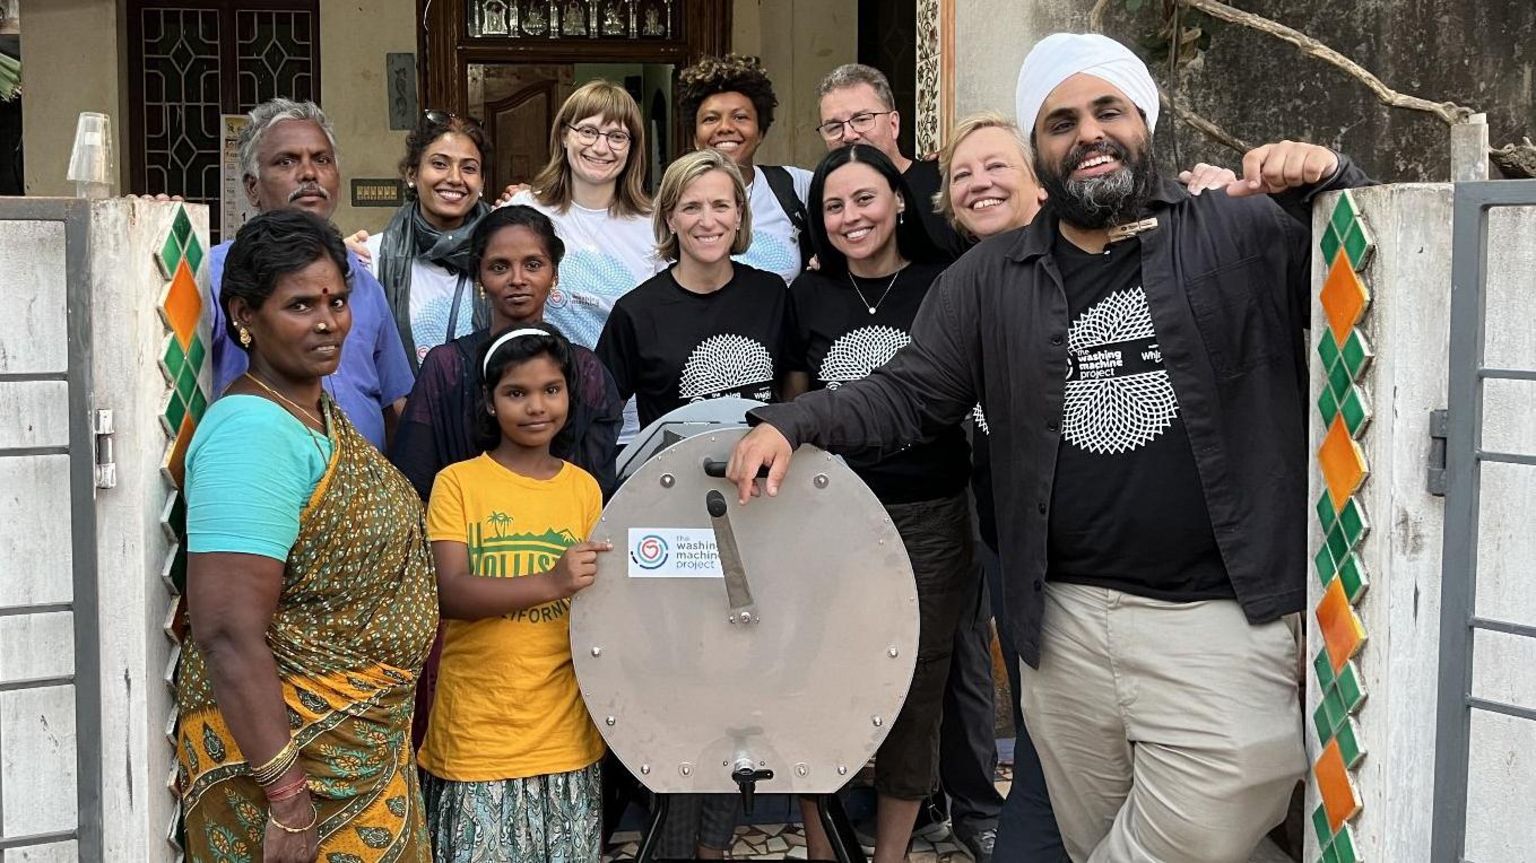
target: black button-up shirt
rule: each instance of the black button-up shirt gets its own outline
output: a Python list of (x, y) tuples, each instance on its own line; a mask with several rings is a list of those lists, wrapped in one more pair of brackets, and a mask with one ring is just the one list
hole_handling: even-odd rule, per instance
[[(1318, 192), (1370, 184), (1365, 175), (1341, 154), (1337, 171), (1327, 182), (1281, 195), (1231, 198), (1217, 190), (1193, 198), (1173, 181), (1162, 180), (1148, 208), (1158, 227), (1140, 234), (1142, 283), (1172, 385), (1178, 398), (1220, 555), (1248, 620), (1262, 623), (1304, 608), (1306, 593), (1307, 385), (1311, 238), (1309, 206)], [(832, 450), (875, 447), (893, 451), (962, 421), (979, 399), (991, 428), (991, 463), (1008, 619), (1023, 660), (1038, 665), (1048, 529), (1067, 367), (1068, 303), (1051, 249), (1059, 220), (1049, 204), (1030, 226), (990, 239), (966, 254), (936, 282), (913, 324), (911, 343), (865, 380), (753, 411), (753, 419), (773, 424), (793, 444), (812, 443)]]

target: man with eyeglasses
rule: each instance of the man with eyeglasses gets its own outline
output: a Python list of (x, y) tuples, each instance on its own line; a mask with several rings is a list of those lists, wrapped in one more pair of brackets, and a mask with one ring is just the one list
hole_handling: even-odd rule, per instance
[(817, 129), (830, 151), (854, 143), (865, 143), (882, 151), (902, 173), (905, 182), (916, 200), (912, 203), (934, 245), (948, 258), (955, 259), (968, 247), (931, 203), (941, 184), (937, 160), (906, 158), (899, 150), (900, 114), (895, 108), (894, 96), (885, 73), (867, 65), (851, 63), (840, 66), (827, 75), (818, 86), (820, 124)]

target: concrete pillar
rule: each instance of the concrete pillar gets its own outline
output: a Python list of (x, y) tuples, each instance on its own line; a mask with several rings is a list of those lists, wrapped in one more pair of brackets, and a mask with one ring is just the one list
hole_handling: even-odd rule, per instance
[(1319, 287), (1312, 317), (1311, 439), (1313, 448), (1308, 647), (1307, 740), (1313, 768), (1308, 790), (1308, 860), (1427, 862), (1434, 766), (1443, 502), (1425, 487), (1431, 444), (1431, 411), (1446, 404), (1452, 193), (1450, 185), (1394, 185), (1326, 196), (1314, 210), (1314, 284)]
[(96, 507), (99, 572), (102, 708), (101, 725), (103, 834), (104, 860), (170, 861), (178, 851), (170, 842), (178, 805), (170, 787), (175, 763), (170, 735), (174, 713), (170, 683), (179, 651), (170, 636), (175, 592), (170, 580), (177, 563), (181, 458), (207, 400), (211, 379), (204, 314), (208, 212), (205, 206), (118, 199), (95, 203), (92, 214), (90, 287), (94, 319), (94, 405), (114, 411), (117, 487), (99, 492)]

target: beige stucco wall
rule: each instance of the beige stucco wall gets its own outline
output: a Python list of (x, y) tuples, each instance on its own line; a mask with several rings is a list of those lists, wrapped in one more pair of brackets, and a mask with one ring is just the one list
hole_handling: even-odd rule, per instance
[(732, 37), (733, 51), (760, 56), (774, 83), (779, 103), (775, 123), (755, 160), (764, 164), (782, 163), (814, 168), (827, 149), (814, 128), (819, 122), (815, 89), (821, 78), (837, 66), (857, 59), (857, 0), (733, 0)]
[(1050, 33), (1065, 30), (1080, 32), (1086, 30), (1087, 11), (1092, 4), (1070, 0), (960, 0), (956, 5), (956, 43), (959, 54), (955, 67), (955, 117), (957, 121), (968, 114), (983, 110), (998, 110), (1011, 117), (1015, 112), (1015, 92), (1019, 67), (1028, 51), (1037, 40)]
[(385, 73), (385, 54), (392, 52), (416, 52), (415, 0), (326, 0), (320, 4), (322, 78), (321, 102), (336, 128), (343, 180), (341, 202), (333, 220), (344, 232), (364, 228), (374, 232), (384, 227), (393, 211), (387, 208), (351, 208), (350, 179), (360, 177), (396, 177), (407, 131), (390, 131)]
[[(122, 104), (126, 99), (125, 59), (118, 51), (119, 13), (116, 0), (33, 0), (24, 6), (22, 21), (24, 38), (23, 90), (25, 185), (28, 195), (72, 195), (75, 187), (65, 179), (79, 112), (94, 111), (109, 114), (113, 124), (115, 152), (121, 157), (126, 143), (126, 117)], [(119, 168), (119, 184), (128, 181)]]

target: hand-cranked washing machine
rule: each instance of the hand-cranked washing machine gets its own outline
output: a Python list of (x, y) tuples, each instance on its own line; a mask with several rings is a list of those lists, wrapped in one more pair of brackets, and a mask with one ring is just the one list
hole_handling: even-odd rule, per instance
[(596, 582), (573, 598), (570, 641), (583, 698), (611, 750), (658, 800), (638, 860), (647, 861), (666, 808), (666, 795), (685, 793), (741, 793), (749, 813), (755, 792), (813, 795), (842, 863), (865, 859), (833, 796), (874, 754), (901, 708), (916, 664), (919, 622), (915, 581), (901, 538), (876, 497), (841, 460), (808, 445), (797, 451), (778, 495), (741, 505), (723, 473), (733, 446), (746, 432), (745, 411), (758, 403), (726, 398), (686, 406), (653, 423), (619, 458), (623, 483), (604, 511), (592, 538), (611, 541), (615, 550), (600, 557)]

